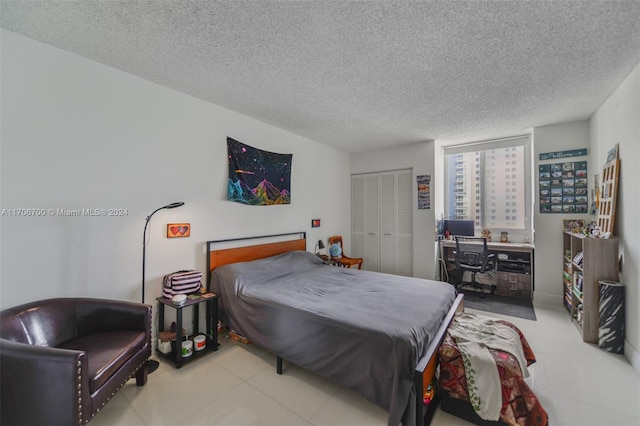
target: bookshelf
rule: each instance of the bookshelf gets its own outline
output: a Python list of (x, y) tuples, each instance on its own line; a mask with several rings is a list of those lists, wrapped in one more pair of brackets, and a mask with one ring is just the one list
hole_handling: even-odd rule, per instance
[(573, 321), (582, 335), (583, 341), (591, 343), (598, 343), (599, 314), (599, 281), (605, 280), (618, 281), (618, 253), (619, 243), (617, 238), (604, 239), (587, 237), (581, 234), (569, 232), (563, 232), (563, 303)]

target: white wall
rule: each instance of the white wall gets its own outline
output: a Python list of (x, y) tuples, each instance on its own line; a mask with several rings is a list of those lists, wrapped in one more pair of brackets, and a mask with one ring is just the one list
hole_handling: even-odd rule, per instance
[(640, 373), (640, 290), (640, 227), (638, 217), (640, 209), (640, 64), (634, 70), (591, 118), (590, 127), (592, 154), (593, 162), (600, 167), (600, 176), (606, 160), (607, 152), (619, 143), (620, 169), (619, 189), (614, 229), (614, 234), (620, 238), (620, 252), (622, 256), (621, 282), (625, 284), (626, 296), (626, 335), (625, 354), (636, 370)]
[[(589, 120), (534, 128), (535, 160), (535, 171), (539, 163), (539, 153), (588, 147), (589, 186), (593, 187), (593, 175), (598, 174), (601, 178), (608, 151), (619, 143), (620, 167), (620, 179), (614, 235), (620, 239), (620, 252), (622, 257), (620, 281), (625, 284), (626, 296), (626, 329), (625, 356), (640, 373), (640, 317), (639, 313), (640, 299), (639, 283), (640, 277), (640, 228), (637, 217), (640, 210), (640, 196), (638, 190), (640, 183), (640, 147), (640, 64), (635, 69)], [(542, 214), (535, 212), (536, 276), (536, 302), (561, 304), (562, 286), (558, 273), (562, 268), (562, 239), (559, 231), (562, 219), (582, 216), (558, 214)], [(586, 219), (590, 219), (590, 215), (582, 215)]]
[(421, 278), (434, 279), (436, 274), (435, 261), (435, 221), (433, 201), (434, 166), (434, 141), (427, 141), (397, 148), (380, 150), (351, 155), (351, 173), (356, 174), (413, 168), (414, 182), (417, 175), (431, 175), (432, 204), (430, 209), (417, 209), (417, 181), (414, 185), (413, 192), (414, 205), (413, 210), (413, 241), (414, 245), (413, 266), (414, 271), (413, 276)]
[(537, 195), (539, 190), (538, 168), (540, 164), (550, 164), (567, 161), (588, 161), (588, 170), (590, 177), (589, 186), (593, 184), (592, 175), (602, 167), (592, 160), (590, 156), (575, 157), (560, 159), (540, 161), (540, 154), (544, 153), (576, 149), (587, 148), (590, 155), (589, 144), (589, 124), (588, 120), (541, 127), (533, 129), (534, 157), (533, 173), (534, 177), (534, 221), (535, 267), (534, 276), (535, 284), (534, 301), (538, 303), (553, 304), (557, 306), (562, 306), (563, 290), (561, 276), (563, 266), (562, 239), (562, 220), (577, 218), (589, 221), (591, 217), (587, 214), (559, 214), (553, 213), (541, 214)]
[[(280, 129), (2, 29), (2, 86), (1, 209), (38, 208), (50, 209), (115, 208), (128, 209), (125, 217), (16, 217), (4, 215), (1, 219), (1, 261), (0, 304), (3, 308), (38, 299), (63, 296), (84, 296), (139, 301), (141, 296), (142, 235), (146, 216), (157, 208), (174, 201), (185, 201), (185, 207), (157, 212), (151, 221), (147, 251), (147, 304), (161, 294), (161, 276), (174, 270), (194, 268), (205, 272), (204, 242), (209, 240), (307, 230), (308, 250), (313, 250), (316, 241), (337, 233), (349, 234), (349, 188), (349, 155)], [(262, 207), (248, 206), (226, 201), (227, 177), (227, 135), (260, 149), (293, 154), (292, 205)], [(166, 239), (166, 223), (191, 222), (190, 238)], [(311, 230), (311, 218), (321, 218), (322, 227)]]

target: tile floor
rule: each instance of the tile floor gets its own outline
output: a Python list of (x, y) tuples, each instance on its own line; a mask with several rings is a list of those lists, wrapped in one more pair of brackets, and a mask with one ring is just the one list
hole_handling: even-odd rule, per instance
[[(222, 337), (220, 350), (177, 369), (163, 359), (157, 371), (149, 375), (147, 386), (137, 387), (131, 379), (91, 422), (91, 426), (110, 425), (306, 425), (313, 426), (340, 425), (383, 426), (387, 424), (386, 412), (343, 387), (285, 362), (284, 375), (278, 376), (275, 371), (275, 357), (255, 346), (238, 343)], [(609, 354), (592, 345), (583, 343), (562, 307), (538, 306), (536, 310), (537, 322), (476, 311), (476, 312), (509, 320), (522, 329), (539, 361), (529, 368), (531, 376), (527, 380), (549, 414), (550, 425), (582, 426), (589, 425), (640, 425), (640, 376), (622, 356)], [(464, 425), (468, 423), (451, 415), (437, 410), (432, 425)]]

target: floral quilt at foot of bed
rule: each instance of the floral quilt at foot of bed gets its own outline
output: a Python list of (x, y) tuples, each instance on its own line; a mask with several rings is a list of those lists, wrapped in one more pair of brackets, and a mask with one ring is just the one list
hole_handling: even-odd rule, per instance
[[(500, 420), (510, 425), (533, 426), (547, 426), (549, 417), (536, 396), (525, 381), (519, 363), (513, 355), (502, 351), (490, 349), (491, 354), (497, 365), (502, 387), (502, 407), (500, 415)], [(463, 400), (469, 401), (469, 397), (463, 358), (452, 336), (447, 334), (439, 350), (439, 362), (440, 366), (439, 383), (441, 388), (449, 392), (449, 396)], [(532, 350), (521, 331), (515, 326), (507, 321), (500, 321), (518, 331), (528, 366), (533, 364), (536, 360)]]

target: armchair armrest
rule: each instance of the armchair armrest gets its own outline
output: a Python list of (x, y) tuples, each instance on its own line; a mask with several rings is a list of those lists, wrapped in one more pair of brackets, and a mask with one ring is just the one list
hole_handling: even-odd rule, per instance
[(85, 422), (82, 418), (86, 408), (91, 406), (89, 391), (88, 362), (84, 352), (31, 345), (0, 339), (0, 374), (2, 382), (0, 401), (1, 407), (12, 407), (11, 411), (3, 408), (0, 423), (15, 425), (50, 425), (54, 419), (57, 424), (77, 424)]

